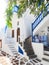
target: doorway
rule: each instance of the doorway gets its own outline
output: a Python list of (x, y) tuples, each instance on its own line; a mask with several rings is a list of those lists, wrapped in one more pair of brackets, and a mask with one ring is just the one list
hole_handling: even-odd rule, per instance
[(20, 42), (20, 28), (17, 28), (17, 42)]
[(14, 38), (14, 30), (12, 30), (12, 38)]
[(2, 40), (0, 38), (0, 48), (2, 48)]

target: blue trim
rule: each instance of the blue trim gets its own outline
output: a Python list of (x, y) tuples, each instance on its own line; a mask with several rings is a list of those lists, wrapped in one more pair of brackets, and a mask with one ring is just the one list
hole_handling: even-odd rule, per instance
[[(44, 16), (43, 15), (44, 11), (42, 11), (36, 19), (32, 24), (32, 32), (34, 30), (43, 19), (49, 12), (48, 10)], [(49, 2), (46, 6), (47, 10), (48, 8), (47, 7), (49, 6)], [(36, 23), (36, 24), (35, 25), (35, 23)]]
[(21, 50), (20, 46), (18, 46), (18, 52), (23, 55), (24, 53), (22, 49)]
[[(47, 14), (49, 14), (48, 8), (49, 4), (48, 2), (45, 7), (46, 7), (47, 11), (46, 13), (43, 9), (39, 15), (32, 24), (32, 40), (34, 43), (34, 38), (33, 33), (34, 29), (40, 24), (38, 23), (41, 23), (44, 18)], [(43, 15), (44, 12), (44, 17)]]
[(5, 34), (7, 29), (8, 28), (6, 24), (5, 29)]

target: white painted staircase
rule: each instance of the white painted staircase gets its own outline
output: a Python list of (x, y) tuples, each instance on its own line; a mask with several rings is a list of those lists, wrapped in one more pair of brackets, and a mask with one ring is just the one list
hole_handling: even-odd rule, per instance
[[(26, 53), (22, 46), (17, 42), (14, 42), (16, 41), (12, 38), (6, 38), (6, 43), (13, 56), (16, 56), (17, 52), (18, 53), (22, 56), (26, 57), (28, 60), (29, 58)], [(22, 49), (23, 53), (23, 56), (22, 54), (18, 52), (18, 46)]]
[(14, 56), (17, 52), (17, 51), (14, 45), (14, 42), (11, 42), (11, 41), (7, 44), (9, 48), (13, 54)]
[(43, 60), (49, 62), (49, 51), (44, 51)]

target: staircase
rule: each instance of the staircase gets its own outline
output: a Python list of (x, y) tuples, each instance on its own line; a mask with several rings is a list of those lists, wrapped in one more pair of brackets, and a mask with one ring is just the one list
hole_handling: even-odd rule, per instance
[(14, 56), (15, 55), (16, 55), (17, 52), (13, 44), (11, 43), (12, 44), (8, 44), (9, 49), (10, 49)]
[(33, 38), (29, 37), (25, 40), (24, 45), (25, 52), (26, 52), (28, 57), (29, 57), (30, 60), (25, 64), (28, 65), (44, 65), (40, 62), (42, 61), (38, 58), (37, 59), (37, 55), (35, 55), (32, 45), (31, 40)]
[(14, 38), (7, 38), (6, 36), (6, 43), (9, 49), (12, 53), (13, 56), (15, 56), (19, 54), (23, 57), (23, 56), (27, 58), (28, 60), (29, 58), (26, 53), (22, 46), (17, 42), (15, 42)]
[(44, 51), (44, 53), (43, 60), (49, 62), (49, 51)]
[(6, 38), (6, 43), (9, 48), (9, 50), (13, 53), (11, 54), (16, 55), (17, 51), (17, 49), (15, 47), (15, 43), (13, 38)]
[[(49, 17), (48, 15), (49, 13), (49, 9), (48, 11), (49, 7), (49, 3), (47, 3), (45, 7), (46, 7), (47, 11), (45, 12), (46, 11), (41, 11), (41, 13), (39, 15), (32, 24), (32, 32), (33, 32), (32, 36), (32, 40), (34, 43), (33, 39), (34, 41), (34, 32), (37, 28), (36, 34), (38, 30), (37, 27), (39, 27), (40, 24), (42, 28), (42, 25), (41, 24), (42, 22), (44, 26), (46, 23), (46, 22), (43, 23), (43, 20), (46, 16)], [(47, 46), (46, 48), (44, 45), (44, 54), (43, 59), (44, 61), (48, 61), (49, 63), (49, 47)], [(44, 15), (43, 16), (43, 14), (44, 14)], [(44, 25), (44, 23), (45, 23), (45, 24)]]
[(32, 37), (30, 37), (26, 39), (24, 43), (24, 47), (25, 51), (30, 59), (32, 58), (36, 58), (37, 57), (34, 53), (34, 51), (32, 47), (31, 38)]

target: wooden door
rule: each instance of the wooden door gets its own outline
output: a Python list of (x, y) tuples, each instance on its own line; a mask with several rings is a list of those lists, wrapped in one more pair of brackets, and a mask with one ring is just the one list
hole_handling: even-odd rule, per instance
[(17, 42), (21, 41), (20, 40), (20, 38), (18, 38), (20, 35), (20, 28), (17, 28)]
[(2, 40), (0, 40), (0, 48), (2, 48)]
[(12, 39), (14, 36), (14, 30), (12, 30)]

